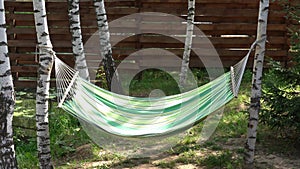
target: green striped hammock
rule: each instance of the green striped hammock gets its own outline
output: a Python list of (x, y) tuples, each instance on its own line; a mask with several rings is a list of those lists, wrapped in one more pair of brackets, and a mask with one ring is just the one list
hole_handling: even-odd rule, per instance
[(58, 106), (77, 118), (102, 129), (111, 134), (126, 137), (145, 137), (165, 135), (181, 130), (185, 129), (222, 107), (237, 95), (247, 61), (251, 52), (256, 43), (253, 43), (247, 55), (238, 63), (231, 67), (230, 71), (204, 85), (187, 92), (175, 95), (156, 98), (141, 98), (128, 96), (117, 94), (101, 88), (79, 77), (78, 72), (67, 65), (59, 59), (55, 58), (56, 79), (58, 100)]

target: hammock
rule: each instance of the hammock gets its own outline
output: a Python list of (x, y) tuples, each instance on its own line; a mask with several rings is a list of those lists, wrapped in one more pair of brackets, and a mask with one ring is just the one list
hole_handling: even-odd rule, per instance
[(58, 106), (77, 118), (96, 126), (109, 133), (124, 137), (144, 137), (157, 136), (169, 134), (179, 130), (185, 129), (222, 107), (232, 99), (237, 96), (248, 58), (256, 43), (253, 43), (246, 56), (239, 62), (235, 65), (231, 67), (230, 71), (210, 82), (193, 90), (183, 93), (175, 95), (156, 98), (140, 98), (122, 95), (111, 92), (101, 88), (81, 78), (77, 71), (67, 65), (56, 57), (55, 60), (56, 80), (58, 100)]

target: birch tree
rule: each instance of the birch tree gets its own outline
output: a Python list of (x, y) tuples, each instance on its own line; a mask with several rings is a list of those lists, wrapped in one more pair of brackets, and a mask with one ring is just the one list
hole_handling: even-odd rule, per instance
[(39, 63), (37, 85), (36, 108), (36, 115), (37, 137), (37, 143), (38, 153), (40, 168), (44, 169), (53, 168), (51, 163), (50, 144), (49, 132), (48, 115), (48, 101), (49, 97), (50, 77), (51, 71), (53, 64), (55, 53), (53, 52), (49, 34), (46, 14), (45, 1), (43, 0), (33, 0), (34, 16), (37, 35), (37, 40), (39, 48)]
[(186, 34), (185, 45), (184, 50), (182, 63), (181, 67), (180, 80), (180, 85), (183, 86), (185, 82), (187, 77), (187, 73), (189, 66), (190, 56), (192, 44), (192, 39), (194, 27), (195, 8), (195, 0), (188, 0), (188, 8), (187, 25)]
[(245, 167), (249, 168), (253, 168), (254, 156), (255, 147), (257, 132), (258, 118), (258, 114), (260, 110), (261, 87), (262, 81), (263, 64), (265, 52), (265, 45), (267, 37), (267, 26), (269, 6), (269, 0), (260, 0), (259, 13), (257, 32), (257, 42), (254, 62), (253, 71), (252, 84), (251, 97), (251, 101), (249, 111), (249, 121), (248, 126), (247, 141), (245, 145), (246, 152), (245, 153)]
[(75, 69), (79, 71), (79, 76), (89, 81), (90, 80), (88, 71), (87, 66), (86, 60), (84, 52), (84, 48), (82, 40), (81, 25), (80, 23), (79, 0), (68, 0), (69, 13), (70, 31), (72, 35), (72, 48), (75, 59)]
[(115, 84), (117, 89), (116, 93), (117, 92), (121, 93), (121, 89), (118, 72), (117, 73), (116, 68), (114, 60), (112, 56), (112, 49), (110, 41), (110, 36), (108, 22), (105, 7), (104, 0), (94, 0), (94, 7), (95, 7), (97, 23), (99, 31), (100, 45), (101, 54), (103, 58), (104, 71), (105, 71), (106, 78), (109, 89), (111, 89), (112, 79), (114, 75), (117, 83)]
[(0, 168), (6, 169), (10, 169), (17, 168), (17, 164), (15, 154), (13, 139), (13, 133), (12, 124), (14, 107), (15, 101), (14, 94), (14, 90), (9, 58), (8, 55), (8, 50), (6, 30), (5, 13), (4, 4), (4, 0), (0, 0)]

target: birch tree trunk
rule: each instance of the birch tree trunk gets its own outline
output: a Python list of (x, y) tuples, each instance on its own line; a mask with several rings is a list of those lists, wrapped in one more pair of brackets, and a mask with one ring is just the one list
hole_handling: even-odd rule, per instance
[(38, 78), (37, 85), (36, 108), (36, 115), (37, 137), (37, 143), (38, 153), (40, 168), (44, 169), (53, 168), (51, 163), (50, 144), (49, 132), (48, 117), (48, 101), (49, 97), (50, 77), (51, 71), (53, 64), (55, 53), (53, 52), (49, 34), (46, 14), (45, 1), (43, 0), (33, 0), (34, 14), (37, 35), (37, 39), (39, 47), (39, 52), (40, 56), (39, 59)]
[(192, 39), (194, 27), (195, 6), (195, 0), (188, 0), (188, 9), (187, 24), (186, 37), (182, 63), (181, 67), (180, 80), (180, 85), (183, 86), (185, 82), (187, 77), (187, 73), (189, 66), (190, 55), (191, 51), (192, 43)]
[(104, 0), (94, 0), (94, 5), (96, 13), (98, 29), (99, 29), (100, 46), (101, 54), (103, 58), (104, 71), (105, 71), (106, 78), (109, 89), (111, 90), (112, 80), (113, 76), (115, 76), (116, 82), (117, 83), (113, 85), (119, 85), (115, 88), (119, 91), (115, 91), (119, 93), (121, 92), (121, 88), (119, 78), (118, 72), (116, 70), (115, 64), (114, 60), (112, 56), (112, 50), (110, 40), (110, 36), (108, 23), (104, 2)]
[(84, 46), (82, 41), (82, 37), (80, 19), (79, 0), (68, 0), (69, 13), (70, 31), (72, 35), (72, 48), (75, 59), (75, 69), (79, 71), (79, 76), (83, 78), (84, 79), (89, 81), (90, 79), (88, 70), (85, 56), (84, 51)]
[(0, 0), (0, 169), (10, 169), (17, 168), (17, 164), (15, 154), (13, 139), (13, 132), (12, 125), (14, 106), (15, 102), (13, 82), (11, 73), (10, 62), (8, 55), (8, 50), (6, 30), (5, 13), (4, 4), (4, 0)]
[(254, 62), (252, 82), (251, 101), (249, 111), (249, 121), (248, 126), (247, 141), (245, 145), (246, 152), (245, 153), (245, 167), (250, 168), (254, 168), (253, 164), (254, 160), (254, 155), (256, 139), (257, 134), (258, 116), (260, 109), (261, 88), (262, 80), (263, 64), (265, 52), (265, 45), (267, 37), (267, 26), (269, 6), (269, 0), (260, 0), (259, 15), (258, 21), (257, 36), (257, 42)]

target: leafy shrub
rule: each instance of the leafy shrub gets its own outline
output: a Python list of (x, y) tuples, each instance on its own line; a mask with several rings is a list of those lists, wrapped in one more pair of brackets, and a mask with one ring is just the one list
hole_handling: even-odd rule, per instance
[(265, 107), (262, 112), (261, 116), (261, 120), (272, 127), (279, 128), (296, 128), (299, 132), (300, 126), (300, 40), (299, 42), (300, 36), (299, 24), (300, 22), (300, 10), (299, 6), (297, 7), (288, 7), (289, 17), (294, 19), (294, 23), (298, 23), (298, 25), (290, 29), (291, 31), (291, 47), (290, 52), (292, 56), (292, 60), (288, 63), (288, 67), (284, 67), (279, 63), (271, 60), (270, 63), (271, 67), (266, 75), (265, 79), (265, 83), (263, 87), (263, 96)]

